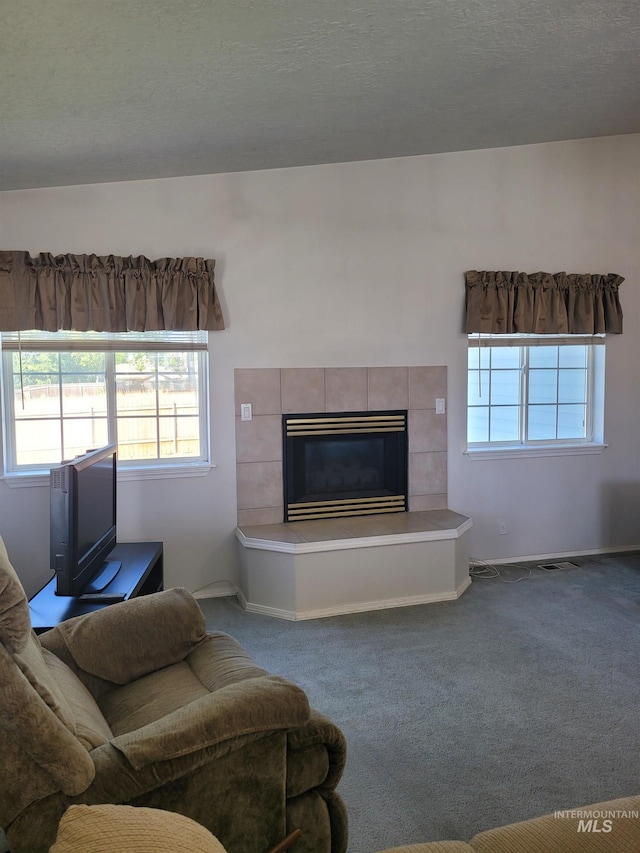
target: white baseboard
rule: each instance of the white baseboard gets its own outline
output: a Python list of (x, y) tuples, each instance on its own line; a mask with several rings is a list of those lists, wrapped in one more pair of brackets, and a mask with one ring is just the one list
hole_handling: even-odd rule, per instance
[(247, 612), (270, 616), (290, 621), (296, 621), (298, 617), (296, 616), (295, 612), (267, 606), (251, 604), (245, 597), (241, 589), (238, 589), (236, 594), (239, 602), (243, 609)]
[(574, 557), (602, 554), (626, 553), (640, 550), (640, 545), (634, 546), (625, 546), (610, 548), (563, 552), (509, 557), (508, 558), (482, 559), (482, 560), (470, 558), (470, 566), (481, 566), (486, 564), (497, 565), (516, 563), (539, 561), (552, 561)]

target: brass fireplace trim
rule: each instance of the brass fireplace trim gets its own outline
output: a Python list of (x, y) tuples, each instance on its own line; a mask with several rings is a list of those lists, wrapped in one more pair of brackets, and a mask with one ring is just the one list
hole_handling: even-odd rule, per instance
[(375, 415), (341, 415), (325, 417), (291, 418), (286, 418), (286, 436), (293, 436), (342, 434), (359, 433), (402, 432), (406, 431), (406, 414)]
[(287, 517), (289, 521), (342, 517), (352, 515), (359, 515), (400, 512), (406, 512), (406, 495), (395, 495), (391, 496), (374, 497), (293, 503), (287, 506)]

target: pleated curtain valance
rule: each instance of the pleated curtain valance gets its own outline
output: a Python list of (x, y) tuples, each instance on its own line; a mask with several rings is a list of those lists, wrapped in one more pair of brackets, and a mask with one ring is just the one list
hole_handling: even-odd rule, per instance
[(191, 257), (150, 260), (143, 256), (129, 257), (40, 253), (33, 257), (25, 251), (0, 251), (0, 331), (38, 330), (52, 332), (63, 330), (107, 332), (122, 332), (222, 330), (224, 322), (214, 283), (214, 260)]
[(618, 290), (624, 278), (618, 275), (576, 274), (539, 272), (530, 274), (520, 272), (474, 271), (465, 273), (466, 303), (466, 333), (505, 334), (585, 334), (590, 335), (608, 333), (621, 334), (623, 317)]

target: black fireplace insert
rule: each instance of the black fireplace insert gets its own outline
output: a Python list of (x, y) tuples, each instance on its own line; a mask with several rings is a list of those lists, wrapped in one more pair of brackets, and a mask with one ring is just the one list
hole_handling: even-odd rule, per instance
[(292, 414), (283, 415), (283, 468), (285, 521), (407, 511), (407, 410), (389, 411)]

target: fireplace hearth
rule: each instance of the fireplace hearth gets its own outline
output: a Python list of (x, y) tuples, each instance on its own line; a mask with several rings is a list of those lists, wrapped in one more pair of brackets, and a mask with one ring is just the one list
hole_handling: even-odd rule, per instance
[(407, 410), (386, 411), (286, 414), (282, 416), (283, 438), (284, 521), (289, 521), (407, 511)]

